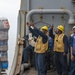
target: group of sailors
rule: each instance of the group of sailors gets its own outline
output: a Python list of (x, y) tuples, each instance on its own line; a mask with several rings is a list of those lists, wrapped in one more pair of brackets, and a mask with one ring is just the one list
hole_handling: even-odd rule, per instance
[[(31, 59), (32, 65), (30, 66), (34, 66), (36, 71), (38, 72), (38, 75), (47, 75), (47, 72), (50, 68), (51, 70), (51, 64), (56, 70), (58, 75), (75, 75), (75, 26), (73, 26), (72, 30), (72, 34), (68, 38), (66, 34), (64, 34), (64, 26), (62, 25), (57, 26), (57, 30), (56, 30), (54, 35), (53, 33), (54, 28), (53, 26), (47, 27), (49, 26), (44, 26), (39, 29), (35, 27), (33, 22), (29, 22), (31, 23), (27, 23), (27, 25), (29, 29), (30, 33), (29, 31), (29, 34), (24, 36), (24, 40), (26, 41), (26, 40), (28, 41), (28, 45), (24, 48), (23, 53), (22, 60), (22, 64), (29, 64), (30, 61), (29, 60), (32, 56), (32, 61)], [(69, 57), (69, 62), (68, 64), (67, 54)], [(69, 52), (69, 56), (68, 54)], [(31, 53), (31, 57), (30, 55)]]

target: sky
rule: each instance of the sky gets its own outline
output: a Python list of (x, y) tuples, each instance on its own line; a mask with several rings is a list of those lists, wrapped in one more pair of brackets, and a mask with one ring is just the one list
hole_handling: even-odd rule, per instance
[(8, 42), (8, 55), (9, 67), (7, 73), (9, 73), (12, 63), (15, 51), (16, 40), (17, 32), (17, 22), (18, 14), (20, 7), (20, 0), (0, 0), (0, 18), (2, 18), (3, 17), (8, 19), (10, 26), (10, 28), (8, 34), (9, 37)]

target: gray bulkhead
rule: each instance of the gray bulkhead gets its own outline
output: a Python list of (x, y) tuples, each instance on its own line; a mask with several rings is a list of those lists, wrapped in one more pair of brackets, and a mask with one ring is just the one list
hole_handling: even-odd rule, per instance
[[(46, 9), (61, 9), (61, 8), (69, 10), (73, 12), (74, 14), (75, 12), (75, 3), (72, 3), (72, 0), (21, 0), (21, 5), (20, 10), (24, 10), (25, 12), (29, 12), (30, 10), (37, 9), (41, 9), (39, 8)], [(35, 24), (35, 26), (37, 26), (39, 28), (44, 25), (49, 25), (47, 26), (52, 25), (54, 25), (54, 29), (56, 29), (57, 26), (60, 25), (60, 24), (65, 26), (65, 33), (68, 35), (71, 30), (73, 25), (69, 25), (68, 22), (69, 16), (65, 14), (41, 14), (42, 15), (40, 16), (40, 14), (38, 15), (34, 15), (33, 14), (32, 19)], [(38, 21), (40, 21), (40, 17), (43, 16), (41, 17), (43, 17), (41, 22)], [(23, 16), (25, 15), (21, 15), (22, 20), (23, 18)], [(21, 14), (23, 14), (22, 12)]]

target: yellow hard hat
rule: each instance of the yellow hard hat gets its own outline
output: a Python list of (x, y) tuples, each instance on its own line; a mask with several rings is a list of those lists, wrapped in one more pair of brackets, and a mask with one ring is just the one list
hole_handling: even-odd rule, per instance
[(62, 25), (60, 25), (56, 28), (58, 29), (63, 32), (64, 32), (64, 26)]
[(42, 26), (44, 27), (40, 28), (48, 31), (48, 27), (46, 26)]
[(72, 30), (75, 29), (75, 26), (73, 26)]

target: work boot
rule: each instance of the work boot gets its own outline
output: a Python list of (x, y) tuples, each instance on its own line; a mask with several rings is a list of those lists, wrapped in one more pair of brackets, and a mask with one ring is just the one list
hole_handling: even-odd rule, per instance
[(23, 64), (24, 68), (30, 68), (30, 63), (25, 63)]
[(21, 71), (25, 71), (30, 69), (30, 63), (23, 63), (21, 67)]

